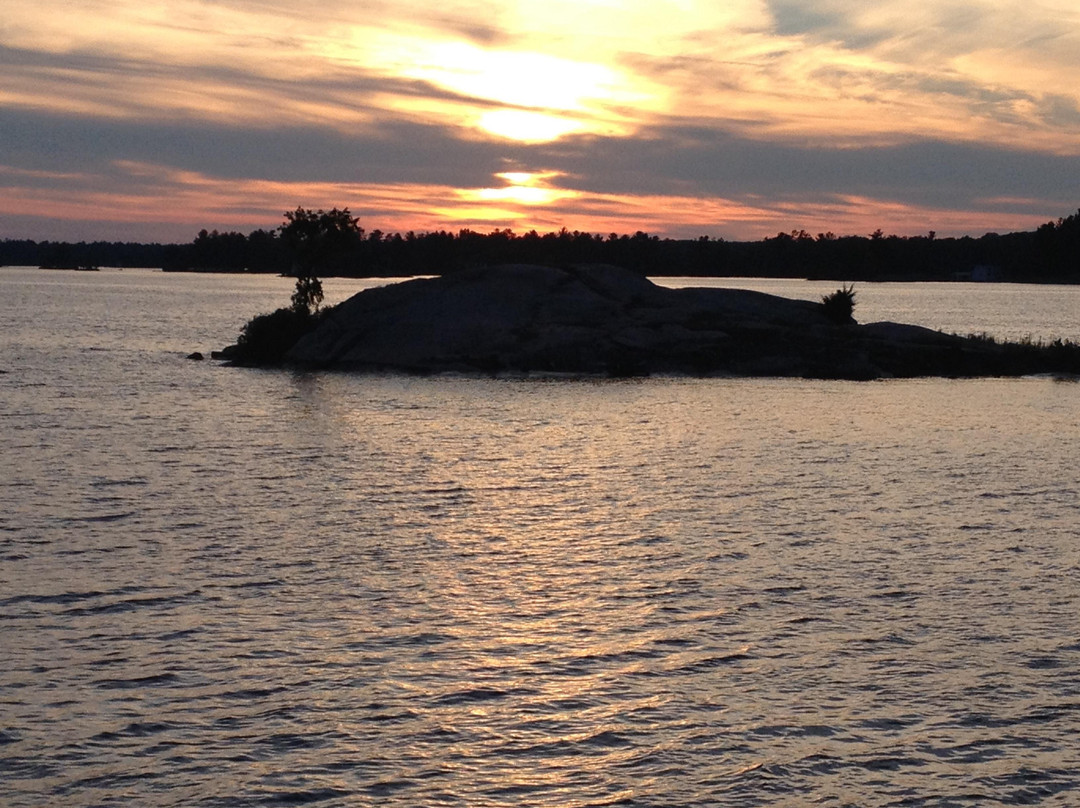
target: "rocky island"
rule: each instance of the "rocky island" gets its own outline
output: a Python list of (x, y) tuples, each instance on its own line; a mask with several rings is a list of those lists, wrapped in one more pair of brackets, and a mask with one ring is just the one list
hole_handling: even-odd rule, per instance
[[(785, 376), (863, 380), (887, 377), (1015, 375), (1080, 372), (1080, 347), (1065, 342), (1046, 345), (999, 343), (989, 339), (951, 335), (921, 327), (884, 322), (858, 325), (846, 311), (839, 316), (822, 302), (788, 299), (749, 290), (704, 288), (672, 289), (656, 285), (642, 275), (612, 266), (551, 267), (517, 265), (470, 269), (438, 277), (417, 279), (362, 291), (312, 321), (312, 327), (274, 360), (290, 366), (370, 372), (526, 374), (543, 373), (620, 376), (662, 374), (705, 376)], [(242, 341), (215, 355), (238, 364), (262, 364)]]

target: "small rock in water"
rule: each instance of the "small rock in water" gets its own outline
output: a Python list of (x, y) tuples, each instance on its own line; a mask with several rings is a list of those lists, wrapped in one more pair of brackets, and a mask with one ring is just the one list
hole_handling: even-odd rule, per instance
[(236, 345), (231, 345), (221, 350), (215, 350), (211, 352), (211, 358), (215, 360), (231, 360), (235, 358), (236, 354)]

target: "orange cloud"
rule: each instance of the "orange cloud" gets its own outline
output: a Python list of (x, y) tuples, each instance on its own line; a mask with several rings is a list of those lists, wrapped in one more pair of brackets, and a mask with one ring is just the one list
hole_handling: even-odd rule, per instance
[[(866, 234), (880, 228), (891, 234), (920, 235), (932, 229), (940, 233), (1022, 229), (1046, 222), (1045, 214), (979, 210), (960, 211), (903, 204), (852, 195), (778, 202), (669, 195), (604, 194), (562, 190), (550, 184), (558, 178), (555, 172), (505, 172), (498, 177), (503, 183), (487, 188), (464, 189), (443, 185), (280, 182), (261, 180), (226, 180), (144, 164), (125, 164), (118, 167), (134, 184), (105, 176), (58, 174), (46, 178), (63, 179), (75, 187), (58, 199), (51, 189), (31, 186), (43, 175), (0, 169), (0, 180), (7, 188), (0, 198), (0, 214), (123, 222), (174, 222), (189, 225), (193, 233), (204, 227), (245, 230), (278, 225), (283, 211), (299, 205), (311, 207), (349, 206), (368, 228), (394, 232), (469, 228), (508, 227), (520, 232), (557, 230), (562, 227), (596, 233), (645, 231), (655, 234), (686, 237), (733, 234), (739, 238), (759, 238), (795, 228), (809, 231)], [(1009, 200), (988, 200), (987, 205), (1005, 205)]]
[[(710, 184), (681, 169), (679, 129), (752, 142), (831, 150), (934, 141), (994, 147), (1022, 154), (1080, 155), (1080, 94), (1073, 82), (1080, 50), (1080, 13), (1066, 0), (1026, 4), (971, 0), (961, 8), (934, 0), (872, 5), (858, 0), (821, 0), (811, 9), (794, 0), (662, 0), (465, 0), (436, 7), (426, 0), (403, 0), (374, 13), (368, 5), (340, 5), (312, 14), (299, 5), (269, 0), (180, 0), (167, 6), (119, 0), (69, 4), (62, 14), (42, 14), (37, 0), (6, 0), (0, 42), (7, 60), (0, 78), (0, 126), (21, 114), (123, 124), (133, 141), (140, 125), (238, 132), (314, 131), (354, 145), (356, 166), (342, 162), (311, 170), (317, 176), (359, 177), (374, 164), (381, 181), (322, 183), (276, 180), (296, 173), (245, 153), (244, 180), (213, 175), (208, 165), (175, 157), (189, 172), (125, 163), (106, 150), (90, 174), (61, 166), (51, 183), (7, 175), (7, 211), (24, 204), (43, 215), (141, 221), (154, 217), (202, 226), (251, 226), (277, 222), (279, 211), (300, 204), (350, 204), (385, 228), (422, 229), (475, 221), (518, 228), (645, 229), (655, 232), (734, 231), (746, 235), (799, 226), (862, 232), (876, 215), (875, 227), (935, 229), (1006, 227), (1006, 206), (979, 202), (980, 212), (879, 202), (863, 183), (838, 184), (829, 195), (791, 188), (786, 198), (761, 199), (715, 178)], [(638, 194), (609, 194), (604, 160), (581, 159), (596, 143), (655, 139), (655, 154), (676, 157), (624, 169), (639, 181)], [(504, 174), (486, 185), (477, 175), (502, 161), (576, 173), (573, 192), (560, 185), (558, 173), (523, 182)], [(438, 172), (461, 180), (458, 186), (416, 180), (446, 144), (459, 145), (470, 170)], [(400, 131), (431, 133), (426, 145), (384, 144)], [(1018, 181), (998, 196), (1037, 196)], [(40, 167), (49, 155), (34, 152), (21, 167)], [(395, 161), (365, 160), (368, 146)], [(915, 198), (893, 190), (885, 181), (879, 196)], [(968, 193), (969, 209), (986, 191)], [(695, 159), (709, 159), (705, 149), (696, 145)]]

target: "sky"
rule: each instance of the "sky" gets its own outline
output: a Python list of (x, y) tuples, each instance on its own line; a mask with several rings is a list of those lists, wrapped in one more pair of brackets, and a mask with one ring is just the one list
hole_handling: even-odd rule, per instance
[(243, 231), (276, 227), (290, 209), (348, 207), (367, 231), (571, 230), (750, 240), (788, 231), (959, 235), (1026, 230), (1077, 211), (1080, 195), (1080, 9), (1075, 0), (517, 0), (343, 0), (334, 4), (252, 0), (5, 0), (0, 23), (0, 238), (190, 242), (201, 228)]

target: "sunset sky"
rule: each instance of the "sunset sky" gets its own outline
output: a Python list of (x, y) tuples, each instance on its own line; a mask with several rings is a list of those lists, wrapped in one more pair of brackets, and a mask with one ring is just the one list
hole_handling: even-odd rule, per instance
[(280, 0), (64, 0), (4, 0), (0, 29), (0, 238), (190, 241), (200, 228), (247, 231), (279, 225), (286, 208), (348, 206), (367, 230), (570, 230), (754, 239), (784, 231), (959, 235), (1022, 230), (1076, 211), (1080, 201), (1080, 7), (1075, 0), (713, 0), (522, 0), (515, 2), (396, 0), (305, 4)]

